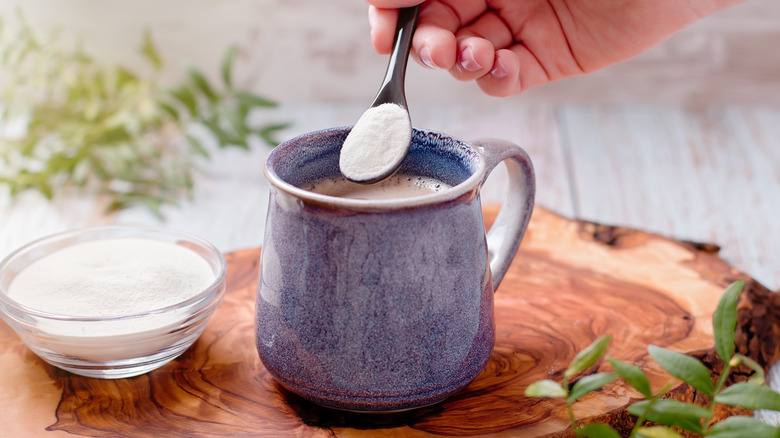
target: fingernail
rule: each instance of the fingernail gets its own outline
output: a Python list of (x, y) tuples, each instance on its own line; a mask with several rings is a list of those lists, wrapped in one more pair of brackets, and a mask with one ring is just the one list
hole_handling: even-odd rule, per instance
[(494, 64), (494, 68), (491, 70), (490, 74), (496, 79), (501, 79), (506, 77), (510, 74), (501, 61), (500, 58), (496, 58), (496, 60)]
[(420, 59), (426, 66), (432, 69), (434, 69), (438, 68), (433, 61), (428, 48), (426, 46), (421, 49), (419, 53)]
[(482, 66), (476, 60), (470, 47), (467, 47), (460, 53), (458, 61), (461, 67), (465, 70), (469, 72), (475, 72), (481, 70)]

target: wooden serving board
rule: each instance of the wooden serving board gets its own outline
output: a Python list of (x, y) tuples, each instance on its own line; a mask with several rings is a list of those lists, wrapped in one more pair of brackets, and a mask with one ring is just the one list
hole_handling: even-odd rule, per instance
[[(720, 367), (711, 352), (712, 338), (711, 315), (724, 288), (737, 278), (748, 281), (741, 300), (737, 348), (766, 367), (778, 359), (780, 297), (718, 259), (716, 247), (677, 241), (640, 231), (569, 220), (537, 207), (519, 253), (495, 296), (497, 335), (495, 351), (485, 371), (463, 391), (438, 405), (394, 415), (363, 415), (320, 408), (282, 390), (264, 370), (254, 347), (253, 315), (260, 249), (249, 249), (228, 254), (228, 291), (201, 338), (180, 358), (146, 375), (120, 380), (104, 380), (79, 377), (47, 365), (27, 349), (6, 324), (0, 322), (0, 437), (77, 436), (216, 436), (407, 436), (570, 436), (564, 405), (554, 400), (526, 398), (523, 393), (527, 384), (547, 377), (558, 380), (574, 355), (603, 333), (614, 336), (607, 354), (640, 366), (649, 374), (654, 390), (671, 380), (647, 356), (646, 345), (655, 344), (702, 357), (716, 373)], [(631, 420), (624, 407), (640, 396), (619, 380), (580, 401), (575, 412), (582, 421), (605, 420), (619, 427), (630, 427)], [(673, 395), (684, 400), (698, 397), (687, 385), (676, 382)], [(488, 223), (495, 215), (495, 208), (485, 209)], [(608, 369), (605, 362), (586, 373)]]

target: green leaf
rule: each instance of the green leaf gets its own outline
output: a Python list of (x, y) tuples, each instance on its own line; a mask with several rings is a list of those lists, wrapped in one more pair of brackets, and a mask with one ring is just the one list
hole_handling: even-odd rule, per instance
[(260, 107), (276, 107), (278, 104), (274, 101), (270, 100), (258, 95), (252, 93), (240, 91), (233, 92), (233, 94), (236, 99), (241, 105), (249, 108)]
[(46, 198), (50, 200), (53, 199), (54, 193), (53, 195), (53, 190), (51, 184), (44, 178), (40, 178), (38, 182), (38, 189)]
[(628, 383), (645, 397), (649, 399), (653, 398), (653, 396), (649, 380), (645, 373), (637, 366), (623, 362), (615, 358), (609, 357), (607, 359), (612, 366), (615, 372)]
[(161, 57), (158, 52), (151, 35), (151, 31), (149, 29), (145, 29), (143, 38), (143, 42), (140, 50), (142, 55), (159, 71), (163, 67), (163, 62)]
[(123, 199), (118, 198), (113, 200), (106, 206), (106, 213), (113, 213), (118, 211), (127, 208), (131, 205)]
[(110, 144), (114, 144), (127, 141), (132, 138), (131, 134), (126, 130), (124, 126), (118, 126), (114, 127), (104, 127), (99, 131), (95, 132), (95, 135), (93, 141), (95, 143)]
[(214, 91), (208, 81), (202, 73), (193, 67), (189, 67), (187, 70), (188, 75), (190, 79), (195, 86), (209, 101), (213, 103), (218, 101), (219, 97)]
[(754, 374), (749, 377), (748, 382), (752, 384), (763, 385), (766, 379), (764, 370), (762, 366), (752, 359), (746, 356), (739, 354), (735, 354), (732, 360), (732, 366), (738, 366), (742, 364), (747, 366), (754, 371)]
[(233, 108), (224, 108), (218, 115), (202, 121), (205, 126), (212, 131), (219, 141), (219, 147), (236, 146), (246, 149), (250, 148), (247, 140), (247, 136), (250, 132), (246, 126), (242, 123), (243, 121), (237, 119), (237, 115)]
[(172, 106), (164, 102), (158, 101), (157, 105), (175, 121), (180, 121), (180, 117), (178, 111)]
[(750, 383), (738, 383), (728, 387), (715, 396), (715, 402), (723, 404), (739, 406), (749, 409), (762, 409), (780, 411), (780, 394), (767, 386), (757, 385)]
[(564, 378), (567, 380), (573, 376), (585, 370), (597, 362), (604, 354), (611, 339), (611, 335), (603, 335), (595, 340), (593, 343), (578, 353), (572, 361), (570, 365), (564, 373)]
[(616, 375), (611, 373), (598, 373), (592, 375), (586, 376), (577, 381), (574, 385), (567, 399), (567, 403), (573, 403), (581, 397), (590, 392), (598, 390), (608, 383), (612, 381), (616, 378)]
[(264, 140), (266, 144), (273, 147), (279, 144), (279, 142), (274, 136), (277, 132), (286, 129), (292, 125), (289, 123), (282, 123), (280, 124), (273, 124), (262, 128), (259, 132), (260, 137)]
[(776, 438), (780, 437), (780, 428), (765, 423), (755, 418), (740, 416), (732, 416), (712, 426), (707, 436), (714, 438), (743, 438), (747, 437), (754, 438)]
[(219, 146), (223, 147), (227, 146), (231, 144), (233, 140), (230, 135), (221, 128), (219, 121), (216, 117), (214, 117), (201, 121), (204, 127), (208, 129), (215, 137)]
[(232, 86), (232, 68), (236, 52), (236, 46), (230, 46), (225, 53), (222, 60), (221, 65), (221, 74), (223, 82), (226, 87), (231, 88)]
[(209, 157), (210, 155), (207, 149), (203, 145), (199, 139), (194, 136), (190, 134), (186, 134), (185, 136), (193, 152), (198, 155), (205, 157)]
[(222, 118), (232, 130), (232, 134), (237, 137), (244, 138), (248, 135), (250, 131), (246, 124), (246, 116), (236, 108), (232, 107), (233, 108), (224, 108), (220, 114)]
[(125, 86), (134, 84), (139, 82), (139, 78), (135, 74), (123, 67), (119, 67), (116, 71), (114, 88), (117, 90), (122, 90)]
[(713, 331), (716, 351), (718, 355), (724, 362), (728, 362), (734, 354), (734, 343), (735, 329), (737, 321), (737, 302), (739, 295), (744, 288), (745, 282), (740, 280), (729, 285), (721, 297), (717, 307), (713, 315)]
[(538, 381), (531, 384), (525, 389), (525, 395), (529, 397), (563, 398), (567, 396), (566, 390), (558, 383), (548, 379)]
[(637, 430), (636, 435), (637, 438), (683, 438), (683, 436), (673, 430), (666, 427), (660, 426), (655, 426), (651, 427), (642, 427)]
[(605, 424), (601, 423), (590, 423), (583, 426), (576, 430), (577, 437), (598, 438), (620, 438), (620, 435), (613, 429), (609, 426)]
[(180, 87), (169, 91), (169, 94), (182, 104), (189, 112), (193, 116), (197, 116), (199, 113), (197, 106), (197, 100), (193, 92), (189, 88), (185, 86)]
[(710, 372), (703, 363), (697, 359), (687, 355), (662, 348), (654, 345), (649, 345), (648, 350), (651, 357), (669, 373), (689, 384), (701, 392), (710, 396), (714, 395), (714, 386), (711, 379)]
[(663, 400), (649, 401), (645, 400), (630, 405), (627, 410), (631, 414), (637, 416), (644, 416), (648, 421), (669, 426), (676, 426), (695, 433), (701, 433), (702, 427), (701, 423), (702, 418), (709, 416), (709, 411), (699, 406), (672, 400)]
[(89, 161), (80, 160), (74, 167), (72, 175), (72, 179), (75, 184), (80, 187), (86, 186), (87, 179), (89, 175)]
[[(235, 97), (233, 89), (223, 94), (198, 72), (191, 70), (185, 83), (171, 91), (165, 90), (155, 75), (150, 80), (118, 64), (106, 64), (91, 57), (79, 47), (63, 47), (57, 35), (40, 38), (21, 16), (18, 25), (0, 35), (0, 58), (6, 62), (3, 66), (2, 120), (17, 119), (26, 124), (23, 137), (10, 142), (0, 140), (0, 182), (13, 197), (25, 190), (35, 190), (48, 197), (55, 197), (62, 187), (74, 186), (87, 194), (103, 194), (111, 210), (144, 205), (158, 214), (185, 194), (192, 194), (193, 172), (197, 167), (196, 155), (206, 152), (198, 137), (186, 138), (191, 126), (210, 121), (221, 141), (248, 147), (246, 138), (262, 129), (269, 133), (277, 129), (276, 124), (248, 128), (246, 115), (253, 106), (270, 106), (272, 102), (263, 98)], [(147, 29), (139, 46), (142, 57), (158, 70), (164, 63), (150, 33)], [(226, 54), (223, 74), (229, 83), (235, 48)], [(232, 110), (228, 115), (219, 110), (223, 107)], [(183, 139), (187, 141), (183, 148), (178, 146)]]

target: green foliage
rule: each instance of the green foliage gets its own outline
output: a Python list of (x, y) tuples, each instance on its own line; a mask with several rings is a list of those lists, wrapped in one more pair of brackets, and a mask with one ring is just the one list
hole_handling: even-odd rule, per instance
[(648, 348), (649, 355), (670, 374), (675, 377), (687, 383), (699, 391), (711, 397), (714, 392), (714, 388), (709, 371), (704, 364), (695, 358), (690, 356), (665, 349), (651, 344)]
[(599, 373), (587, 376), (586, 376), (579, 380), (574, 384), (570, 393), (567, 398), (567, 402), (572, 403), (588, 393), (601, 389), (605, 385), (614, 380), (617, 376), (611, 373)]
[(756, 362), (750, 358), (739, 354), (735, 354), (730, 362), (730, 366), (733, 367), (744, 365), (748, 366), (754, 373), (749, 379), (749, 382), (754, 384), (763, 385), (765, 382), (765, 374), (763, 368)]
[(713, 316), (714, 339), (716, 351), (719, 357), (724, 360), (729, 360), (734, 354), (734, 332), (737, 321), (737, 311), (736, 307), (738, 298), (740, 293), (744, 287), (745, 282), (740, 280), (735, 282), (728, 286), (721, 298)]
[(699, 406), (678, 401), (661, 399), (662, 400), (648, 400), (637, 402), (629, 407), (628, 412), (638, 417), (643, 416), (649, 421), (672, 426), (676, 426), (695, 433), (701, 433), (702, 426), (700, 420), (710, 414), (708, 410)]
[(611, 339), (611, 335), (604, 335), (595, 340), (593, 343), (578, 353), (572, 361), (570, 365), (564, 373), (564, 379), (569, 379), (575, 375), (582, 372), (596, 363), (603, 355)]
[(623, 362), (615, 358), (609, 357), (608, 360), (616, 373), (644, 396), (649, 399), (653, 397), (652, 391), (650, 385), (649, 380), (644, 372), (637, 366)]
[(683, 436), (675, 431), (666, 427), (658, 426), (653, 427), (644, 427), (638, 428), (636, 432), (636, 436), (640, 438), (683, 438)]
[(780, 394), (768, 387), (745, 382), (747, 383), (737, 383), (725, 389), (715, 396), (715, 402), (730, 405), (743, 407), (749, 409), (765, 409), (769, 410), (780, 411)]
[(2, 69), (2, 107), (0, 111), (0, 184), (8, 187), (12, 196), (26, 190), (35, 190), (50, 198), (66, 187), (106, 196), (109, 211), (142, 204), (158, 214), (163, 205), (176, 203), (181, 197), (192, 193), (194, 172), (208, 155), (205, 136), (210, 136), (219, 147), (232, 146), (248, 148), (253, 135), (272, 146), (276, 144), (274, 134), (288, 124), (249, 125), (248, 116), (254, 110), (272, 108), (277, 104), (260, 96), (234, 89), (231, 78), (236, 49), (231, 46), (221, 64), (221, 84), (212, 84), (198, 69), (188, 68), (185, 82), (169, 90), (162, 87), (157, 77), (164, 62), (148, 30), (143, 36), (140, 52), (155, 72), (151, 78), (145, 78), (119, 65), (101, 63), (78, 48), (64, 49), (56, 35), (41, 37), (21, 16), (18, 31), (0, 27), (0, 63)]
[(732, 416), (712, 426), (707, 436), (714, 438), (743, 438), (747, 437), (756, 438), (777, 438), (780, 434), (780, 430), (757, 419), (743, 416)]
[(565, 389), (558, 383), (548, 379), (538, 381), (531, 384), (526, 388), (525, 394), (530, 397), (549, 397), (551, 398), (566, 397), (567, 393)]
[(577, 437), (598, 438), (620, 438), (620, 435), (613, 429), (607, 425), (600, 423), (591, 423), (580, 427), (577, 431)]
[[(578, 437), (601, 438), (614, 438), (620, 435), (609, 426), (601, 423), (592, 423), (580, 426), (573, 414), (573, 404), (589, 392), (598, 390), (618, 376), (643, 395), (647, 399), (631, 404), (627, 411), (637, 418), (630, 437), (659, 438), (678, 438), (682, 436), (675, 428), (707, 437), (726, 438), (749, 437), (760, 438), (780, 438), (780, 427), (772, 426), (750, 417), (734, 416), (714, 425), (710, 425), (716, 403), (743, 407), (749, 409), (762, 409), (780, 411), (780, 394), (763, 385), (765, 379), (763, 369), (755, 361), (734, 352), (734, 331), (736, 327), (738, 297), (744, 287), (744, 282), (738, 280), (727, 288), (720, 300), (713, 318), (713, 328), (717, 354), (724, 361), (725, 365), (717, 384), (713, 384), (711, 376), (705, 365), (695, 358), (652, 345), (648, 347), (648, 353), (669, 374), (687, 383), (702, 393), (713, 397), (708, 407), (663, 398), (671, 385), (666, 385), (657, 392), (653, 392), (648, 377), (640, 368), (613, 358), (607, 358), (615, 373), (599, 373), (583, 377), (568, 390), (568, 379), (597, 363), (605, 353), (609, 342), (609, 336), (602, 336), (578, 354), (564, 373), (562, 384), (549, 380), (534, 383), (527, 388), (526, 395), (530, 397), (545, 397), (562, 399), (565, 403), (573, 429)], [(724, 388), (726, 379), (734, 367), (744, 364), (756, 372), (747, 382), (734, 384)], [(658, 425), (650, 427), (643, 426), (648, 421)]]

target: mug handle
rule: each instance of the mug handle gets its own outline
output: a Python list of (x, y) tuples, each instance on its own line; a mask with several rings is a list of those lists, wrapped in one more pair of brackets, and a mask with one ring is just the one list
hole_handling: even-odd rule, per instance
[(535, 194), (535, 176), (533, 166), (529, 156), (520, 146), (501, 139), (480, 139), (470, 143), (479, 148), (484, 158), (486, 165), (485, 176), (481, 184), (485, 182), (490, 174), (499, 163), (505, 162), (508, 173), (509, 186), (504, 200), (495, 221), (486, 234), (489, 261), (494, 291), (498, 288), (514, 257), (529, 223), (534, 206)]

